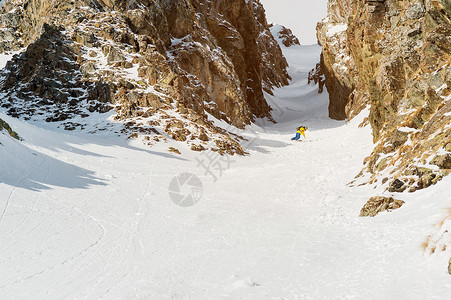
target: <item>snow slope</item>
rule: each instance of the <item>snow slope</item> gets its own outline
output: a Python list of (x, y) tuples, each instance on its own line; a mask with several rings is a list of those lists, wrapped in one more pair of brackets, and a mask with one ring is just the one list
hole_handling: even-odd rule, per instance
[[(80, 132), (67, 133), (55, 128), (26, 123), (0, 114), (25, 141), (20, 142), (0, 133), (0, 299), (382, 299), (444, 299), (451, 294), (451, 281), (447, 271), (448, 251), (425, 254), (422, 244), (431, 235), (431, 243), (443, 244), (448, 236), (443, 232), (448, 225), (449, 190), (451, 176), (434, 186), (413, 194), (394, 195), (407, 202), (401, 209), (372, 218), (358, 218), (359, 212), (366, 200), (380, 192), (366, 187), (351, 188), (347, 185), (361, 169), (363, 160), (372, 150), (370, 127), (358, 128), (366, 112), (349, 123), (331, 120), (327, 116), (327, 94), (318, 95), (314, 86), (307, 85), (307, 73), (318, 61), (320, 50), (318, 46), (283, 48), (291, 66), (292, 84), (275, 92), (275, 96), (268, 96), (277, 125), (263, 119), (239, 133), (247, 137), (248, 157), (218, 157), (213, 153), (195, 153), (176, 143), (161, 143), (151, 148), (143, 146), (139, 141), (128, 141), (109, 133), (90, 135)], [(198, 203), (188, 208), (172, 203), (168, 189), (177, 194), (171, 182), (180, 173), (192, 173), (200, 179), (202, 186), (194, 196)], [(297, 125), (308, 125), (307, 141), (290, 142)], [(167, 152), (169, 146), (180, 148), (182, 156)], [(180, 194), (189, 195), (190, 189), (183, 185)], [(435, 227), (444, 219), (442, 227)]]

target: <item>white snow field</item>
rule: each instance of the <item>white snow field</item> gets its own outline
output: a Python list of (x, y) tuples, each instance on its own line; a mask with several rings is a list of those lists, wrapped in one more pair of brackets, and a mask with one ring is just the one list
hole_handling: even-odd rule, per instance
[[(20, 142), (0, 133), (0, 295), (0, 299), (448, 299), (451, 294), (451, 277), (447, 271), (450, 250), (440, 251), (449, 236), (445, 231), (451, 224), (447, 208), (451, 206), (450, 191), (451, 175), (429, 189), (393, 196), (406, 202), (402, 208), (370, 218), (359, 218), (360, 209), (369, 198), (382, 193), (368, 186), (352, 187), (346, 185), (361, 171), (363, 159), (372, 151), (370, 127), (358, 128), (367, 111), (349, 123), (328, 119), (328, 92), (318, 96), (315, 85), (307, 85), (307, 73), (319, 60), (320, 46), (283, 48), (290, 63), (291, 85), (275, 91), (275, 97), (268, 95), (277, 125), (263, 119), (239, 133), (248, 138), (248, 157), (218, 157), (213, 153), (197, 153), (176, 142), (162, 143), (150, 148), (138, 140), (129, 141), (108, 131), (92, 135), (79, 131), (68, 133), (50, 124), (28, 123), (0, 114), (24, 140)], [(190, 172), (199, 178), (203, 188), (180, 180), (181, 190), (177, 191), (176, 175)], [(290, 140), (299, 124), (308, 126), (307, 139), (299, 143)], [(199, 201), (190, 207), (177, 206), (170, 197), (178, 194), (187, 196), (184, 203)], [(434, 255), (426, 254), (423, 244), (431, 234), (430, 245), (438, 245)], [(180, 148), (182, 155), (168, 153), (168, 146)]]

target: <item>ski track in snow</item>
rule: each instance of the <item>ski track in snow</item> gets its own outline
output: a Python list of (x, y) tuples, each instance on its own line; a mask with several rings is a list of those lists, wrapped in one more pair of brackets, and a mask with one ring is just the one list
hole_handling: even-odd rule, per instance
[[(147, 148), (136, 141), (126, 142), (113, 135), (87, 135), (40, 128), (0, 114), (25, 140), (19, 143), (0, 133), (0, 167), (6, 172), (0, 175), (0, 299), (370, 299), (445, 299), (451, 292), (451, 283), (446, 269), (450, 251), (431, 256), (424, 255), (421, 245), (437, 223), (445, 217), (450, 201), (448, 190), (451, 179), (446, 178), (434, 187), (412, 194), (394, 195), (407, 202), (401, 209), (372, 218), (358, 218), (359, 212), (366, 200), (381, 192), (368, 187), (352, 187), (346, 186), (361, 169), (363, 159), (372, 151), (371, 128), (357, 128), (367, 111), (349, 123), (328, 119), (328, 94), (317, 95), (315, 86), (307, 85), (307, 73), (318, 62), (320, 51), (318, 46), (283, 48), (290, 63), (291, 85), (275, 91), (275, 96), (266, 95), (278, 124), (261, 119), (241, 133), (249, 139), (249, 157), (222, 158), (223, 170), (211, 169), (209, 174), (197, 161), (207, 159), (204, 153), (195, 153), (174, 142)], [(178, 207), (169, 199), (168, 186), (173, 177), (185, 171), (197, 175), (203, 183), (203, 196), (199, 203), (189, 208)], [(290, 141), (298, 125), (308, 125), (307, 139), (300, 142)], [(181, 149), (183, 157), (167, 155), (169, 145)]]

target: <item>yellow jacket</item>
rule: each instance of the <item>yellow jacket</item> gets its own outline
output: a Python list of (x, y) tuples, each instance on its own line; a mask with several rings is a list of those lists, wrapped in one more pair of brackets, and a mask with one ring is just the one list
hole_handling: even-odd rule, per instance
[(301, 127), (301, 128), (297, 130), (297, 134), (298, 133), (305, 137), (305, 128)]

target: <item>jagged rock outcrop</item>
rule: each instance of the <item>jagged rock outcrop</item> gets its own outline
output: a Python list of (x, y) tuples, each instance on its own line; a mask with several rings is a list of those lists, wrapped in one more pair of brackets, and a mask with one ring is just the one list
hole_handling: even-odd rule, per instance
[(446, 0), (330, 0), (328, 4), (328, 17), (317, 25), (319, 43), (323, 46), (321, 68), (326, 78), (326, 85), (330, 95), (330, 117), (338, 119), (351, 119), (365, 107), (370, 106), (369, 121), (372, 127), (374, 140), (376, 144), (375, 150), (365, 161), (365, 168), (361, 174), (364, 181), (384, 185), (389, 189), (398, 191), (405, 190), (412, 191), (432, 185), (451, 171), (446, 163), (451, 141), (451, 67), (450, 63), (451, 43), (451, 3)]
[(281, 25), (273, 25), (270, 27), (274, 26), (274, 28), (272, 28), (273, 35), (277, 37), (285, 47), (289, 47), (297, 45), (300, 45), (299, 39), (293, 34), (292, 30)]
[[(117, 120), (122, 120), (131, 131), (137, 131), (141, 134), (160, 134), (155, 140), (164, 139), (162, 132), (179, 141), (205, 143), (219, 135), (226, 141), (227, 149), (213, 148), (220, 152), (243, 153), (236, 138), (230, 137), (225, 131), (215, 127), (208, 118), (208, 114), (241, 129), (256, 118), (271, 117), (270, 108), (263, 95), (263, 91), (288, 84), (287, 63), (278, 45), (270, 33), (263, 8), (259, 1), (235, 0), (228, 1), (212, 0), (85, 0), (78, 1), (22, 0), (7, 0), (0, 11), (0, 26), (6, 38), (0, 43), (0, 51), (12, 51), (27, 47), (26, 51), (14, 58), (3, 72), (1, 88), (7, 96), (4, 104), (14, 116), (24, 115), (28, 118), (39, 118), (41, 112), (47, 121), (59, 122), (70, 119), (75, 115), (84, 116), (95, 111), (105, 112), (115, 107)], [(75, 128), (70, 123), (68, 129)], [(201, 149), (197, 143), (194, 148)]]
[[(106, 112), (113, 107), (107, 104), (112, 99), (107, 87), (103, 94), (99, 92), (99, 82), (91, 83), (83, 80), (83, 75), (80, 66), (77, 62), (77, 55), (70, 45), (64, 39), (61, 34), (62, 28), (56, 28), (44, 23), (44, 31), (39, 39), (28, 46), (25, 51), (8, 62), (4, 70), (4, 76), (1, 88), (6, 95), (7, 100), (1, 106), (8, 109), (8, 114), (14, 117), (23, 116), (27, 121), (34, 116), (46, 115), (46, 122), (53, 122), (64, 121), (79, 116), (86, 117), (89, 111)], [(95, 98), (99, 103), (89, 108), (87, 100)]]

